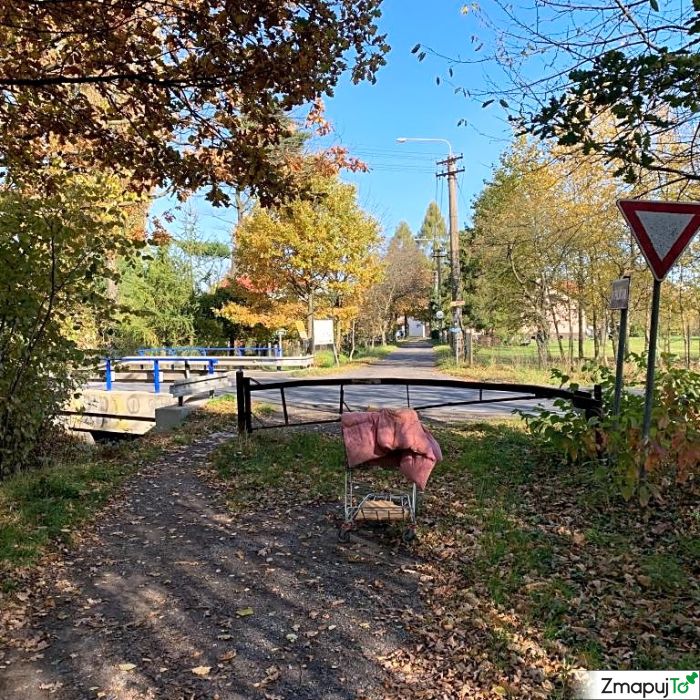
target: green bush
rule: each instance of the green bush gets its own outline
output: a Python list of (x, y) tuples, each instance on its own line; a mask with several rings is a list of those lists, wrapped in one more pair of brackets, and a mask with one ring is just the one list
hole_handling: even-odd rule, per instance
[(120, 184), (105, 177), (65, 175), (60, 172), (48, 179), (46, 191), (6, 189), (0, 198), (0, 398), (0, 478), (36, 462), (41, 452), (41, 438), (52, 435), (53, 419), (83, 378), (82, 370), (92, 359), (83, 349), (86, 325), (109, 316), (108, 280), (116, 277), (111, 260), (135, 244), (123, 231), (125, 217), (124, 198), (119, 199)]
[[(642, 504), (646, 505), (652, 495), (660, 496), (663, 487), (673, 483), (681, 483), (700, 474), (700, 374), (675, 365), (675, 357), (662, 354), (662, 366), (657, 369), (651, 427), (648, 443), (643, 440), (644, 393), (623, 390), (619, 417), (613, 416), (614, 373), (606, 367), (587, 367), (590, 381), (601, 385), (604, 411), (602, 416), (587, 417), (565, 400), (555, 400), (556, 411), (539, 408), (531, 416), (521, 412), (531, 432), (542, 440), (544, 444), (577, 465), (604, 462), (610, 465), (613, 477), (623, 496), (628, 499), (637, 494)], [(579, 385), (569, 382), (569, 377), (555, 369), (552, 374), (571, 390), (577, 390)], [(632, 354), (629, 359), (641, 370), (645, 367), (645, 358)]]

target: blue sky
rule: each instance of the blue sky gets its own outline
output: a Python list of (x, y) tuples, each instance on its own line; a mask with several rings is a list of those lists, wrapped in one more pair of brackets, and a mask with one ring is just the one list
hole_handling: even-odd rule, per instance
[[(421, 63), (410, 51), (418, 42), (448, 56), (465, 55), (469, 49), (471, 36), (479, 32), (475, 17), (460, 13), (464, 2), (456, 0), (385, 0), (381, 29), (387, 33), (392, 48), (375, 84), (353, 85), (348, 78), (343, 79), (334, 96), (326, 99), (327, 114), (335, 128), (333, 142), (343, 144), (369, 165), (370, 173), (344, 174), (344, 179), (354, 182), (358, 187), (360, 203), (381, 221), (386, 235), (390, 235), (400, 220), (406, 220), (415, 231), (419, 227), (428, 203), (435, 198), (447, 216), (447, 189), (445, 180), (435, 181), (435, 161), (445, 157), (447, 146), (435, 143), (396, 143), (397, 136), (447, 138), (456, 153), (462, 153), (465, 171), (459, 178), (459, 224), (469, 220), (469, 204), (480, 189), (509, 139), (510, 129), (500, 108), (481, 109), (480, 102), (468, 100), (443, 81), (436, 85), (436, 75), (446, 79), (447, 63), (430, 55)], [(199, 196), (191, 200), (198, 213), (200, 228), (206, 237), (227, 240), (234, 217), (233, 212), (209, 207)], [(484, 87), (484, 77), (479, 66), (462, 66), (457, 72), (455, 83), (471, 89)], [(155, 212), (164, 207), (161, 202), (154, 207)], [(464, 118), (468, 125), (457, 125)]]
[[(469, 204), (481, 189), (511, 132), (500, 108), (481, 109), (481, 104), (454, 93), (454, 86), (436, 83), (436, 76), (446, 77), (447, 62), (429, 55), (422, 63), (410, 51), (418, 42), (446, 55), (455, 56), (467, 53), (471, 35), (478, 31), (473, 18), (460, 12), (464, 2), (452, 0), (386, 0), (382, 24), (392, 46), (387, 65), (379, 72), (376, 84), (351, 85), (346, 79), (327, 104), (328, 115), (335, 126), (337, 139), (369, 164), (372, 172), (345, 177), (357, 184), (361, 203), (381, 220), (390, 235), (400, 220), (406, 220), (415, 231), (419, 227), (428, 203), (434, 198), (447, 213), (447, 190), (444, 178), (436, 186), (435, 161), (445, 157), (447, 146), (439, 143), (396, 143), (396, 137), (436, 137), (450, 140), (454, 151), (465, 155), (461, 165), (466, 170), (460, 177), (459, 217), (460, 224), (469, 218)], [(468, 88), (483, 87), (484, 79), (479, 66), (457, 69), (455, 83)], [(457, 125), (464, 118), (468, 125)]]

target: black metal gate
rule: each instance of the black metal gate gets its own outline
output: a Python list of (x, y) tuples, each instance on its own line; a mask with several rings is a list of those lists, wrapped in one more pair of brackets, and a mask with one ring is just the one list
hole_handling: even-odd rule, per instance
[[(602, 414), (601, 388), (595, 385), (593, 392), (569, 390), (546, 386), (502, 383), (476, 382), (453, 379), (395, 378), (327, 378), (297, 379), (268, 382), (260, 382), (244, 374), (243, 370), (237, 370), (236, 375), (238, 433), (250, 433), (257, 429), (339, 422), (343, 412), (351, 410), (345, 400), (346, 386), (405, 386), (406, 406), (418, 411), (444, 407), (497, 403), (541, 399), (547, 400), (562, 399), (569, 400), (574, 407), (585, 411), (588, 416)], [(335, 417), (328, 419), (290, 422), (286, 391), (296, 388), (334, 386), (339, 387), (339, 398)], [(253, 393), (279, 391), (283, 424), (253, 426), (254, 415), (252, 401)], [(411, 387), (428, 387), (478, 391), (478, 398), (417, 405), (411, 403)], [(484, 392), (489, 394), (502, 392), (510, 396), (484, 398)]]

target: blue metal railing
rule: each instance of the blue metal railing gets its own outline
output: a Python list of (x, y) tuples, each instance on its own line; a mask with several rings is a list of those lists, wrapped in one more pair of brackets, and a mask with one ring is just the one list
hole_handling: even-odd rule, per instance
[[(136, 355), (117, 358), (109, 357), (105, 358), (105, 385), (107, 392), (113, 389), (115, 365), (126, 362), (153, 363), (153, 382), (155, 393), (160, 393), (160, 363), (185, 362), (194, 362), (207, 361), (207, 374), (214, 374), (214, 368), (220, 358), (212, 357), (213, 352), (226, 353), (226, 357), (242, 357), (249, 356), (283, 358), (283, 350), (280, 344), (268, 346), (243, 346), (235, 347), (227, 346), (223, 347), (205, 346), (166, 346), (150, 348), (141, 348), (136, 351)], [(182, 355), (187, 352), (187, 356)]]
[(133, 357), (111, 358), (105, 358), (105, 387), (107, 391), (111, 391), (113, 387), (113, 379), (114, 365), (123, 362), (139, 362), (143, 363), (150, 362), (153, 364), (153, 383), (155, 393), (159, 393), (161, 388), (160, 373), (160, 362), (172, 363), (175, 362), (207, 361), (207, 374), (213, 375), (215, 371), (215, 365), (219, 363), (219, 358), (207, 357), (196, 358), (190, 357), (157, 357), (131, 356)]

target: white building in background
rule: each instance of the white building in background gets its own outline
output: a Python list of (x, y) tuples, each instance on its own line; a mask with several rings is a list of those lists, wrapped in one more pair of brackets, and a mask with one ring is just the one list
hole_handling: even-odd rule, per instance
[(414, 337), (425, 338), (427, 335), (427, 331), (426, 324), (422, 321), (420, 321), (412, 317), (408, 317), (407, 322), (407, 328), (405, 329), (406, 337)]
[(406, 319), (407, 323), (405, 325), (403, 315), (399, 320), (399, 331), (397, 337), (402, 338), (426, 338), (428, 335), (428, 327), (424, 322), (410, 316)]

